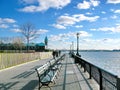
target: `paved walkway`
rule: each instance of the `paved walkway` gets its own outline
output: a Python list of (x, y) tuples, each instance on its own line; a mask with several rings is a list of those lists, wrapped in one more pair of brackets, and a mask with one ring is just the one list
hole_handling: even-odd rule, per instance
[[(35, 71), (35, 68), (39, 67), (43, 64), (49, 60), (50, 59), (44, 59), (46, 60), (41, 60), (28, 63), (22, 65), (9, 69), (1, 71), (0, 72), (0, 90), (38, 90), (38, 79), (37, 75)], [(74, 60), (71, 58), (70, 58), (68, 54), (65, 56), (65, 60), (63, 60), (62, 64), (62, 68), (59, 74), (58, 79), (54, 80), (56, 81), (56, 84), (50, 84), (52, 90), (99, 90), (98, 87), (98, 86), (93, 79), (88, 79), (87, 74), (88, 73), (83, 73), (83, 71), (79, 66), (74, 64)], [(46, 87), (42, 87), (41, 90), (50, 90), (50, 89)]]

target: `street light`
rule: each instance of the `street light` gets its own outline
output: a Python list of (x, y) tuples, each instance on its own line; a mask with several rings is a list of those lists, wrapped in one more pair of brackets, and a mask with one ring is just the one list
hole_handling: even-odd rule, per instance
[(70, 55), (72, 52), (72, 45), (70, 43)]
[(76, 55), (80, 56), (79, 55), (79, 33), (75, 34), (77, 35), (77, 51)]
[(72, 40), (72, 53), (74, 53), (74, 42)]
[[(77, 35), (77, 53), (76, 54), (77, 56), (75, 57), (75, 64), (79, 63), (79, 58), (80, 56), (81, 58), (81, 55), (79, 55), (79, 37), (80, 33), (75, 34)], [(78, 58), (77, 55), (78, 56), (79, 56)]]

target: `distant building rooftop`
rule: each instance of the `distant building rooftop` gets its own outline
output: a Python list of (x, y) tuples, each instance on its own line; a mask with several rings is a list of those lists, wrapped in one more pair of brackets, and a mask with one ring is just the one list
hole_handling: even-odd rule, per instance
[[(33, 43), (29, 43), (28, 46), (45, 46), (45, 44), (41, 42), (42, 43), (35, 43), (37, 44)], [(27, 47), (27, 44), (26, 45)]]
[(45, 44), (41, 42), (42, 43), (37, 43), (36, 46), (45, 46)]

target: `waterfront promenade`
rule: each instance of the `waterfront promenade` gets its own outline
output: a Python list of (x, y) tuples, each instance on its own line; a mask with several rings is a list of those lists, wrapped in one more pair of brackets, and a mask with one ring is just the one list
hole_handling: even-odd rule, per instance
[[(40, 60), (32, 62), (31, 62), (21, 65), (8, 69), (1, 71), (0, 72), (0, 90), (38, 90), (38, 79), (36, 71), (35, 73), (35, 68), (39, 67), (44, 64), (51, 59), (43, 59), (45, 60)], [(51, 90), (94, 90), (99, 90), (99, 86), (97, 84), (93, 79), (89, 79), (87, 75), (87, 73), (83, 73), (83, 70), (79, 68), (81, 67), (79, 66), (74, 64), (74, 60), (67, 54), (66, 53), (64, 60), (62, 62), (62, 67), (58, 77), (55, 81), (55, 84), (52, 83), (50, 84)], [(48, 87), (42, 87), (41, 90), (50, 90)]]

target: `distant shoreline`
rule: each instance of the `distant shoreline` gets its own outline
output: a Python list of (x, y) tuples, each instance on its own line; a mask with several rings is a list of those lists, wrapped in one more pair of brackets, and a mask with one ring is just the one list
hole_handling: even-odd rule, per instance
[[(120, 50), (79, 50), (79, 52), (120, 52)], [(69, 50), (61, 50), (64, 51), (71, 51)], [(72, 50), (75, 52), (76, 52), (76, 50)]]
[(87, 52), (85, 51), (90, 52), (94, 52), (92, 51), (97, 52), (120, 52), (120, 50), (78, 50), (81, 52)]

